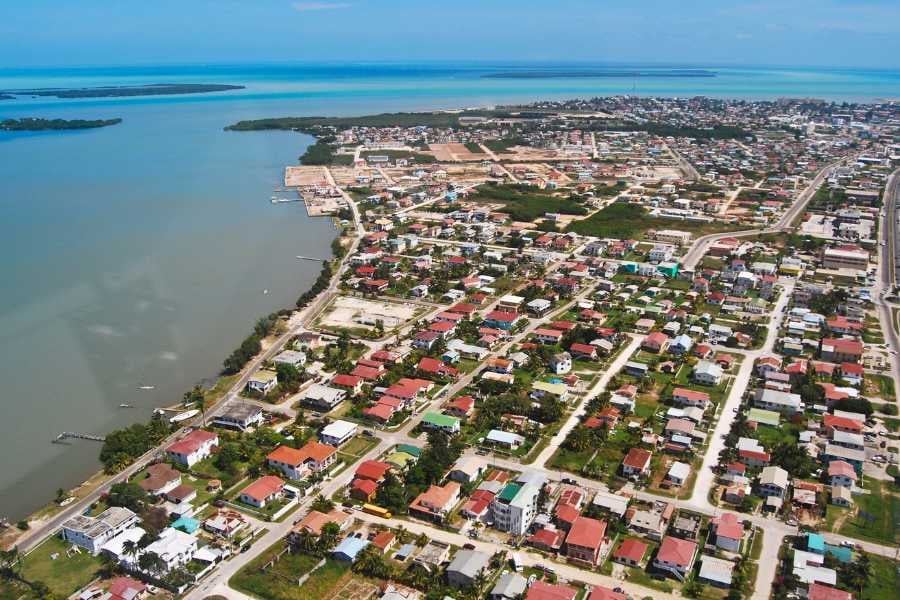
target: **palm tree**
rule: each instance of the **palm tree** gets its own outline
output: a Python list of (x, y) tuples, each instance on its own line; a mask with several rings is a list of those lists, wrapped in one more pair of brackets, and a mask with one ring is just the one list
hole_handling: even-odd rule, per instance
[(295, 537), (296, 541), (295, 544), (297, 549), (303, 553), (309, 555), (316, 555), (318, 548), (318, 542), (315, 536), (308, 531), (305, 530)]
[(141, 569), (157, 576), (164, 571), (167, 565), (165, 561), (160, 556), (154, 552), (145, 552), (140, 557), (138, 563)]
[(370, 545), (360, 552), (358, 559), (353, 568), (357, 572), (373, 577), (381, 579), (385, 579), (389, 576), (390, 567), (386, 564), (380, 551), (377, 547)]
[(131, 557), (132, 563), (136, 562), (133, 560), (140, 554), (142, 549), (138, 542), (130, 540), (126, 540), (123, 544), (123, 552), (126, 556)]
[(340, 526), (333, 522), (329, 522), (322, 526), (322, 532), (319, 538), (319, 546), (324, 553), (327, 553), (334, 549), (336, 545), (338, 537), (340, 533)]

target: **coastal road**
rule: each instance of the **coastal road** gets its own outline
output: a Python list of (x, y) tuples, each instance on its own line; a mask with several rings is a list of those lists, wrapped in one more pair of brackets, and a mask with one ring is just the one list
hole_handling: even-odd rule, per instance
[(819, 171), (807, 187), (800, 193), (774, 226), (768, 228), (719, 233), (706, 235), (696, 239), (681, 261), (684, 269), (689, 270), (694, 269), (706, 251), (710, 244), (717, 240), (729, 237), (734, 237), (738, 238), (786, 231), (790, 229), (794, 220), (801, 214), (818, 189), (834, 168), (844, 163), (847, 159), (843, 159), (828, 165)]
[[(308, 314), (316, 314), (336, 290), (340, 280), (341, 273), (347, 263), (347, 258), (355, 252), (364, 231), (355, 202), (351, 198), (345, 197), (353, 213), (356, 229), (356, 233), (347, 252), (332, 277), (328, 289), (307, 306), (291, 318), (297, 323), (272, 342), (265, 350), (246, 365), (238, 379), (226, 394), (207, 409), (203, 419), (216, 415), (230, 401), (237, 398), (245, 388), (250, 377), (265, 363), (279, 353), (293, 336), (303, 329), (302, 324)], [(45, 538), (55, 533), (65, 521), (84, 512), (115, 484), (125, 482), (162, 454), (164, 448), (170, 445), (185, 435), (185, 429), (180, 429), (169, 436), (157, 446), (140, 457), (128, 467), (111, 477), (87, 495), (67, 506), (46, 520), (36, 523), (15, 542), (20, 551), (27, 553), (38, 545)]]

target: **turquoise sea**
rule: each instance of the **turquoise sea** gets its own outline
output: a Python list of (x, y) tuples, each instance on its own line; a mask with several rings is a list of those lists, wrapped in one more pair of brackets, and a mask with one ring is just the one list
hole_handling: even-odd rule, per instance
[[(394, 64), (186, 66), (21, 70), (0, 68), (0, 90), (194, 82), (241, 84), (245, 90), (203, 95), (61, 100), (25, 97), (0, 102), (0, 117), (124, 118), (121, 125), (90, 131), (19, 134), (0, 133), (0, 218), (6, 226), (0, 241), (0, 276), (5, 283), (0, 299), (0, 377), (4, 384), (0, 425), (0, 515), (16, 519), (52, 498), (57, 488), (75, 485), (96, 468), (97, 443), (50, 444), (64, 430), (99, 433), (148, 417), (154, 406), (172, 403), (195, 382), (215, 374), (222, 360), (263, 314), (292, 304), (318, 273), (317, 264), (294, 259), (297, 254), (326, 257), (335, 231), (327, 219), (308, 219), (301, 204), (273, 205), (268, 201), (285, 165), (294, 163), (311, 138), (288, 132), (228, 133), (222, 127), (240, 119), (279, 116), (366, 114), (383, 111), (482, 106), (511, 102), (624, 94), (761, 98), (796, 96), (859, 101), (900, 98), (900, 72), (878, 70), (697, 67), (715, 72), (713, 77), (678, 78), (652, 75), (665, 65)], [(493, 78), (485, 75), (523, 71), (578, 71), (641, 70), (642, 76)]]

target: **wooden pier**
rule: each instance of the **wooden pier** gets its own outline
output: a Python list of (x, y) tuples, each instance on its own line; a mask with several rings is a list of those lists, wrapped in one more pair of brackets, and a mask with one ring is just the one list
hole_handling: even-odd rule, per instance
[(62, 443), (69, 439), (83, 439), (92, 441), (105, 442), (105, 436), (74, 432), (61, 432), (53, 441), (53, 443)]

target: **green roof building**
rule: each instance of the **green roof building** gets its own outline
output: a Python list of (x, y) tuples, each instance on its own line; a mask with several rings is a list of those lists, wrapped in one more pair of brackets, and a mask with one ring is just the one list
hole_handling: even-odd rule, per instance
[(429, 429), (438, 429), (444, 431), (449, 434), (454, 434), (460, 432), (460, 419), (451, 416), (433, 412), (428, 412), (423, 417), (422, 422), (422, 426)]
[(753, 421), (760, 424), (778, 427), (780, 420), (780, 415), (778, 412), (756, 408), (752, 408), (749, 412), (747, 417), (748, 421)]
[(410, 444), (400, 444), (396, 446), (395, 451), (406, 453), (418, 459), (421, 455), (422, 449)]

